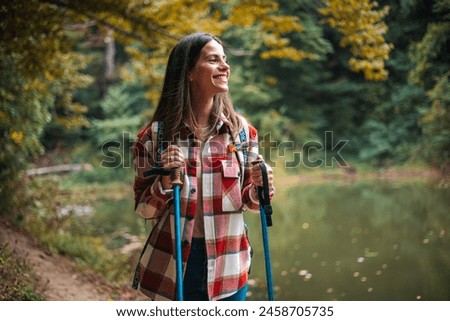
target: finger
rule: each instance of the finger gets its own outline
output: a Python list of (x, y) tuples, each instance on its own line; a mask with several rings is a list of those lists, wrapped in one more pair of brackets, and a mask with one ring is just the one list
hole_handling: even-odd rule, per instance
[(269, 198), (272, 199), (272, 198), (275, 194), (275, 190), (272, 188), (273, 189), (269, 189)]
[[(255, 185), (259, 186), (263, 186), (263, 175), (261, 169), (258, 165), (256, 165), (252, 167), (251, 175)], [(268, 168), (267, 176), (268, 180), (268, 186), (272, 188), (274, 184), (273, 183), (274, 181), (273, 170), (267, 166)]]
[(259, 186), (263, 186), (263, 183), (262, 176), (252, 176), (253, 181), (255, 185)]
[(171, 155), (182, 155), (182, 152), (180, 147), (176, 145), (169, 145), (165, 151), (166, 152)]
[(184, 161), (179, 159), (177, 156), (177, 158), (170, 156), (166, 156), (162, 161), (163, 168), (168, 169), (170, 169), (178, 167), (182, 167), (184, 163)]
[(184, 156), (179, 146), (173, 145), (169, 145), (163, 152), (161, 155), (161, 161), (163, 165), (163, 167), (168, 168), (179, 167), (183, 165), (184, 163)]
[(252, 171), (252, 175), (262, 175), (262, 173), (261, 169), (259, 165), (254, 165), (251, 170)]
[(165, 155), (180, 154), (181, 154), (181, 150), (179, 146), (175, 145), (170, 145), (161, 153), (161, 157)]

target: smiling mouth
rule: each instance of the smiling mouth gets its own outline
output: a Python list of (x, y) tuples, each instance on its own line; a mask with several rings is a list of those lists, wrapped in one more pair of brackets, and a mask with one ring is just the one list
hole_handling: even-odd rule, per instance
[(228, 81), (228, 77), (225, 75), (217, 75), (219, 76), (215, 76), (212, 78), (216, 79), (226, 82)]

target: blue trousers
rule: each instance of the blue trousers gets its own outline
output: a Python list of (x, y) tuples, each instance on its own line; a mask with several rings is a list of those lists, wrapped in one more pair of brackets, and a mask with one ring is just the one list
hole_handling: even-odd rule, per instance
[[(193, 238), (192, 240), (190, 253), (188, 259), (183, 285), (183, 292), (184, 300), (189, 301), (209, 301), (207, 289), (207, 263), (205, 239)], [(239, 289), (238, 292), (229, 297), (225, 298), (219, 301), (245, 301), (248, 288), (247, 283), (243, 288)]]

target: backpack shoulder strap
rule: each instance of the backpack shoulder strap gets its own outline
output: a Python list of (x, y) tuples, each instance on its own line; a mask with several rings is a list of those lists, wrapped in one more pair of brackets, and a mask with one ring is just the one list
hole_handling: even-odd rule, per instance
[(245, 169), (247, 165), (248, 158), (249, 140), (248, 142), (249, 132), (249, 127), (248, 123), (244, 117), (241, 117), (242, 125), (243, 125), (241, 130), (239, 131), (238, 135), (239, 143), (236, 143), (236, 155), (240, 163), (241, 181), (241, 185), (242, 185), (244, 181), (244, 177)]
[(160, 157), (164, 149), (163, 143), (164, 139), (164, 123), (161, 121), (156, 121), (151, 124), (152, 131), (152, 139), (153, 143), (157, 146), (157, 158), (156, 160), (159, 164), (160, 160)]
[[(247, 143), (247, 134), (246, 129), (244, 126), (239, 133), (239, 137), (241, 145), (241, 146)], [(245, 149), (242, 149), (244, 164), (248, 163), (247, 162), (248, 156), (248, 148), (243, 148)], [(247, 132), (248, 130), (248, 125), (247, 127)]]

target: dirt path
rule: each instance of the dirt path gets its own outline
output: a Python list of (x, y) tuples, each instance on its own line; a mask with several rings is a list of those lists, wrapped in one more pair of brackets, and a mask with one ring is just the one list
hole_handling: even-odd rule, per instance
[(133, 289), (122, 289), (118, 286), (109, 284), (92, 273), (83, 271), (84, 272), (77, 271), (73, 262), (67, 258), (55, 255), (51, 255), (38, 246), (24, 233), (18, 230), (6, 221), (0, 218), (0, 244), (8, 243), (10, 249), (18, 256), (26, 260), (39, 280), (37, 290), (41, 294), (48, 300), (73, 301), (77, 300), (84, 301), (125, 300), (129, 300), (142, 299)]

